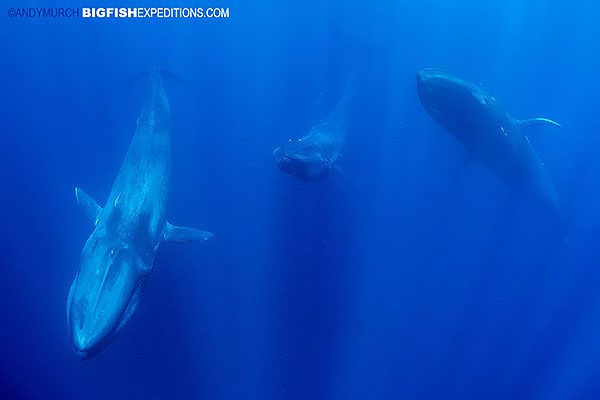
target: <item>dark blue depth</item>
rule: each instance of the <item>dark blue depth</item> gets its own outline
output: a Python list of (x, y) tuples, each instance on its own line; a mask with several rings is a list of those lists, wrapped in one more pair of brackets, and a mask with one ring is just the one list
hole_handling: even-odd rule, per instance
[[(598, 236), (600, 232), (600, 139), (597, 126), (600, 85), (600, 2), (429, 0), (359, 2), (311, 0), (303, 2), (238, 2), (197, 4), (230, 8), (231, 18), (216, 20), (107, 20), (7, 18), (6, 10), (20, 4), (4, 2), (1, 8), (0, 86), (2, 90), (0, 166), (0, 399), (600, 399), (600, 284)], [(164, 245), (136, 315), (113, 344), (96, 357), (81, 363), (72, 353), (65, 312), (68, 291), (79, 264), (80, 251), (92, 228), (75, 203), (74, 186), (81, 186), (100, 202), (104, 202), (132, 137), (145, 83), (129, 80), (155, 65), (184, 79), (165, 79), (173, 114), (172, 172), (168, 216), (171, 221), (213, 231), (216, 237), (201, 245)], [(561, 224), (511, 190), (478, 163), (465, 163), (465, 149), (426, 115), (415, 92), (415, 72), (426, 67), (443, 68), (485, 88), (516, 118), (548, 116), (563, 124), (562, 131), (542, 130), (530, 138), (557, 189), (564, 217)], [(277, 169), (270, 152), (286, 140), (303, 136), (330, 111), (345, 88), (350, 71), (358, 65), (357, 94), (348, 117), (348, 140), (337, 169), (319, 183), (303, 183)], [(55, 6), (77, 6), (69, 1)]]

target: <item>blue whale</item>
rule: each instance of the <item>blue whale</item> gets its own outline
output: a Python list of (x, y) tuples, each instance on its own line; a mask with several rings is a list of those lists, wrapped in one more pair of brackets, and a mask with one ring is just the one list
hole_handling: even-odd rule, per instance
[(353, 96), (354, 86), (352, 82), (348, 87), (334, 108), (324, 120), (313, 127), (307, 135), (295, 140), (290, 140), (282, 145), (275, 148), (272, 153), (274, 161), (280, 170), (290, 174), (300, 180), (308, 182), (317, 182), (323, 180), (328, 174), (341, 156), (341, 152), (346, 138), (346, 124), (348, 109)]
[(418, 96), (424, 108), (433, 119), (460, 142), (472, 156), (515, 190), (529, 196), (553, 212), (558, 214), (558, 198), (553, 186), (548, 177), (543, 165), (525, 133), (532, 127), (540, 125), (561, 126), (548, 118), (537, 118), (521, 120), (515, 119), (505, 111), (496, 99), (475, 85), (454, 76), (442, 70), (427, 69), (418, 72), (416, 76)]
[(94, 226), (93, 230), (82, 250), (80, 267), (69, 292), (67, 303), (67, 318), (74, 351), (80, 359), (86, 359), (98, 353), (108, 345), (130, 320), (139, 303), (142, 290), (152, 271), (158, 248), (164, 242), (178, 242), (185, 243), (212, 238), (212, 233), (191, 228), (174, 226), (166, 221), (166, 211), (170, 163), (170, 140), (171, 118), (170, 107), (158, 69), (149, 71), (149, 88), (138, 119), (134, 136), (119, 171), (105, 206), (101, 206), (80, 188), (75, 188), (77, 202)]

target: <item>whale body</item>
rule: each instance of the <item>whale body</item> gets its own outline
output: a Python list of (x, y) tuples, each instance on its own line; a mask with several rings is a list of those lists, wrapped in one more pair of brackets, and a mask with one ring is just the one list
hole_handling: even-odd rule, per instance
[(327, 118), (312, 128), (308, 134), (296, 140), (290, 140), (282, 145), (275, 148), (272, 153), (275, 162), (279, 169), (294, 176), (300, 180), (308, 182), (317, 182), (322, 180), (326, 177), (340, 157), (346, 137), (346, 122), (349, 105), (353, 95), (353, 84), (350, 84)]
[(80, 267), (70, 289), (67, 304), (67, 318), (74, 351), (80, 359), (86, 359), (100, 352), (123, 328), (131, 318), (137, 308), (144, 285), (151, 274), (158, 249), (163, 242), (180, 242), (185, 243), (212, 238), (212, 233), (191, 228), (173, 226), (166, 221), (166, 211), (170, 163), (170, 145), (171, 111), (160, 74), (155, 68), (149, 72), (149, 88), (137, 122), (136, 130), (124, 160), (120, 168), (105, 206), (101, 206), (80, 188), (75, 188), (77, 202), (94, 225), (94, 229), (82, 249)]
[(303, 181), (312, 182), (320, 181), (324, 179), (340, 156), (343, 142), (336, 136), (332, 136), (329, 132), (318, 130), (311, 133), (299, 139), (287, 142), (273, 150), (273, 157), (277, 165), (281, 170), (290, 174)]
[(416, 78), (418, 96), (424, 108), (433, 119), (460, 142), (472, 156), (515, 190), (526, 194), (554, 212), (558, 214), (558, 199), (554, 188), (548, 177), (543, 164), (532, 146), (525, 132), (533, 126), (542, 125), (561, 126), (548, 118), (536, 118), (520, 120), (514, 118), (506, 112), (496, 99), (477, 86), (454, 76), (443, 70), (427, 69), (418, 72)]

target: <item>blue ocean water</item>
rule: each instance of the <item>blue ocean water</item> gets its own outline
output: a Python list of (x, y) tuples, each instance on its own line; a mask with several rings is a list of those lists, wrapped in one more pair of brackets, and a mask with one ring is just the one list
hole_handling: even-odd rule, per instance
[[(207, 2), (197, 6), (230, 7), (230, 19), (109, 20), (9, 18), (5, 10), (22, 4), (3, 1), (0, 69), (2, 141), (0, 152), (0, 398), (11, 399), (589, 399), (600, 398), (600, 283), (598, 239), (600, 232), (600, 137), (597, 132), (600, 55), (600, 5), (595, 1), (489, 1), (457, 0), (348, 2), (311, 0), (303, 2)], [(65, 316), (68, 291), (79, 266), (81, 249), (92, 228), (76, 204), (73, 190), (76, 184), (104, 203), (132, 137), (145, 83), (129, 79), (155, 65), (182, 78), (165, 81), (173, 113), (172, 170), (168, 216), (172, 222), (211, 230), (216, 237), (202, 244), (162, 246), (138, 312), (116, 340), (98, 356), (82, 362), (73, 354)], [(425, 114), (415, 91), (415, 72), (426, 67), (443, 68), (485, 88), (517, 118), (548, 116), (562, 123), (562, 130), (543, 130), (529, 136), (559, 194), (563, 218), (560, 223), (475, 162), (464, 165), (465, 149)], [(339, 167), (320, 183), (304, 183), (276, 169), (270, 151), (286, 140), (303, 136), (333, 108), (353, 69), (358, 69), (355, 100), (347, 117), (348, 135)], [(43, 6), (75, 6), (68, 2)], [(131, 1), (118, 6), (143, 6)]]

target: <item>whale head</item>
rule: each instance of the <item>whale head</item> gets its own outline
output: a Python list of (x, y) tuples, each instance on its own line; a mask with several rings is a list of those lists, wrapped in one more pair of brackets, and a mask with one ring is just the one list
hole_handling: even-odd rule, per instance
[(436, 69), (426, 69), (418, 72), (416, 76), (417, 88), (417, 92), (420, 100), (423, 106), (434, 118), (450, 111), (459, 104), (463, 104), (461, 100), (467, 99), (471, 94), (468, 86), (461, 80), (445, 71)]
[(419, 71), (416, 75), (417, 90), (418, 96), (424, 108), (430, 116), (452, 134), (460, 139), (464, 139), (462, 136), (476, 128), (481, 128), (482, 124), (487, 124), (486, 115), (490, 115), (489, 111), (495, 107), (495, 99), (475, 85), (465, 81), (445, 71), (437, 69), (426, 69)]
[(320, 148), (315, 142), (300, 140), (290, 141), (274, 149), (273, 156), (275, 162), (279, 169), (301, 180), (309, 182), (315, 182), (320, 181), (325, 178), (331, 168), (331, 163), (321, 155)]
[(81, 264), (80, 269), (71, 287), (67, 307), (67, 316), (71, 338), (75, 353), (82, 360), (92, 357), (101, 351), (118, 333), (131, 317), (137, 305), (140, 292), (148, 274), (143, 262), (133, 249), (122, 243), (115, 243), (105, 236), (98, 232), (94, 232), (87, 241), (82, 251)]

